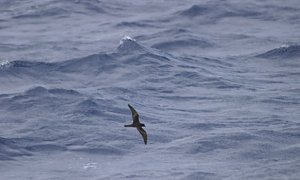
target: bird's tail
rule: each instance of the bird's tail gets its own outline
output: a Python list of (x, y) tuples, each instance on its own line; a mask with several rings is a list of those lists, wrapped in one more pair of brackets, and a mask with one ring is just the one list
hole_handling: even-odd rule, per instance
[(124, 127), (135, 127), (131, 124), (129, 125), (124, 125)]

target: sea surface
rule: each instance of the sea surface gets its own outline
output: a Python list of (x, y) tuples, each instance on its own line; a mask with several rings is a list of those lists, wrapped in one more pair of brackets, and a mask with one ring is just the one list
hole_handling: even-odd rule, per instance
[[(0, 180), (107, 180), (121, 179), (214, 180), (298, 180), (300, 175), (300, 0), (201, 0), (155, 0), (151, 1), (105, 0), (0, 0)], [(130, 124), (132, 119), (128, 104), (132, 105), (138, 112), (148, 134), (148, 144), (144, 145), (142, 137), (135, 128), (125, 128), (123, 124)]]

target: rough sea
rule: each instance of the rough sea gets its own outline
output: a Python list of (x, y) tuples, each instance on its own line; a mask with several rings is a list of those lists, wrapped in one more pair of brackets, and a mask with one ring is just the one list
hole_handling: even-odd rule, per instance
[[(300, 180), (300, 0), (152, 0), (0, 0), (0, 180), (95, 180), (136, 179), (159, 180)], [(138, 112), (148, 134), (148, 145), (144, 144), (142, 137), (135, 128), (125, 128), (124, 124), (132, 123), (131, 112), (126, 104), (131, 104)]]

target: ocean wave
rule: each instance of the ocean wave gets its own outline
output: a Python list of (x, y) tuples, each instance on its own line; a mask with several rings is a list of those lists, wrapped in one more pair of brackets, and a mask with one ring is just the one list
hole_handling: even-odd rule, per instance
[(133, 51), (143, 51), (141, 52), (147, 51), (145, 47), (144, 47), (138, 43), (137, 44), (136, 40), (128, 36), (123, 37), (120, 41), (120, 43), (117, 49), (119, 51), (117, 52), (126, 53)]
[(206, 48), (214, 46), (210, 43), (204, 40), (194, 39), (187, 38), (185, 39), (179, 39), (170, 41), (160, 42), (153, 45), (150, 47), (156, 48), (162, 50), (173, 50), (183, 48), (192, 48), (190, 47), (197, 48)]
[(38, 87), (31, 88), (24, 93), (27, 97), (28, 95), (33, 96), (37, 96), (44, 95), (50, 93), (48, 94), (59, 95), (65, 96), (67, 95), (76, 96), (80, 95), (80, 93), (74, 90), (72, 90), (60, 88), (47, 89), (41, 86), (36, 86)]
[(28, 156), (32, 154), (28, 151), (17, 142), (18, 141), (14, 139), (4, 138), (0, 137), (0, 160), (14, 160), (14, 158), (22, 156)]
[(97, 147), (86, 147), (74, 146), (69, 148), (70, 151), (82, 152), (83, 153), (90, 154), (107, 155), (123, 155), (124, 153), (124, 151), (118, 148), (112, 146), (106, 145), (100, 145)]
[(58, 151), (65, 151), (68, 149), (64, 146), (59, 145), (55, 144), (52, 144), (42, 143), (40, 144), (34, 145), (30, 145), (26, 146), (26, 148), (25, 149), (31, 152), (38, 152), (51, 151), (49, 152)]
[[(26, 19), (49, 18), (60, 18), (69, 17), (73, 14), (87, 15), (92, 14), (111, 14), (111, 10), (115, 8), (108, 3), (106, 3), (94, 0), (80, 1), (82, 0), (61, 0), (63, 1), (51, 0), (53, 1), (48, 1), (40, 2), (34, 5), (29, 6), (25, 6), (15, 1), (15, 4), (17, 11), (11, 12), (8, 13), (15, 19)], [(3, 3), (6, 5), (9, 3)]]
[(193, 17), (206, 14), (211, 12), (211, 8), (213, 8), (209, 6), (197, 5), (193, 5), (187, 9), (180, 12), (181, 15), (186, 16)]
[(186, 9), (179, 11), (177, 14), (184, 17), (195, 18), (202, 18), (203, 21), (209, 23), (213, 23), (222, 19), (227, 18), (233, 17), (248, 18), (261, 18), (265, 19), (267, 16), (267, 14), (263, 14), (263, 12), (261, 12), (254, 8), (249, 8), (251, 5), (247, 8), (238, 6), (235, 4), (227, 2), (218, 2), (220, 1), (214, 2), (214, 1), (209, 3), (203, 4), (195, 4), (191, 6)]
[(205, 139), (195, 139), (195, 145), (188, 149), (188, 152), (193, 154), (204, 153), (222, 149), (236, 148), (242, 146), (243, 143), (250, 142), (250, 141), (258, 139), (258, 137), (248, 133), (240, 132), (242, 133), (238, 133), (226, 134), (223, 136), (217, 136)]
[(88, 108), (88, 109), (92, 108), (95, 109), (93, 108), (98, 109), (99, 107), (99, 105), (95, 101), (91, 99), (89, 99), (81, 101), (78, 105), (80, 108)]
[(124, 21), (126, 22), (121, 22), (116, 25), (117, 28), (124, 27), (129, 27), (133, 28), (131, 27), (144, 28), (154, 28), (158, 27), (152, 24), (152, 23), (148, 21), (144, 21), (130, 22)]
[[(77, 144), (61, 144), (55, 141), (51, 142), (44, 141), (38, 142), (27, 142), (27, 138), (10, 139), (0, 138), (0, 160), (15, 160), (15, 158), (22, 156), (31, 156), (37, 153), (46, 153), (44, 152), (50, 153), (68, 151), (79, 152), (88, 154), (109, 155), (122, 155), (127, 152), (124, 148), (124, 150), (119, 148), (107, 145), (94, 145), (75, 143)], [(44, 136), (48, 136), (45, 133)]]
[[(107, 54), (106, 53), (94, 54), (82, 58), (78, 58), (64, 61), (49, 63), (42, 62), (20, 61), (3, 62), (1, 66), (0, 73), (9, 74), (13, 75), (16, 74), (26, 74), (31, 75), (35, 77), (40, 77), (44, 75), (50, 76), (48, 73), (52, 74), (58, 72), (67, 73), (98, 74), (105, 71), (107, 72), (128, 63), (133, 63), (137, 62), (142, 63), (149, 63), (150, 61), (145, 60), (145, 59), (150, 58), (153, 63), (155, 60), (157, 65), (161, 61), (169, 59), (151, 49), (150, 49), (143, 46), (138, 43), (132, 38), (128, 37), (124, 37), (120, 42), (116, 52), (111, 53)], [(144, 60), (145, 61), (140, 61), (140, 59), (144, 59)]]
[[(105, 112), (105, 106), (101, 104), (100, 106), (95, 100), (91, 99), (85, 99), (76, 104), (76, 106), (74, 108), (74, 114), (78, 114), (86, 116), (103, 116)], [(105, 104), (104, 102), (101, 103)]]
[[(226, 70), (232, 68), (232, 64), (219, 59), (205, 58), (201, 57), (187, 58), (174, 56), (155, 49), (150, 48), (142, 45), (133, 38), (127, 36), (122, 39), (116, 50), (109, 53), (103, 53), (93, 54), (85, 57), (50, 63), (43, 62), (21, 61), (13, 61), (3, 64), (0, 69), (1, 78), (16, 78), (21, 85), (23, 80), (29, 80), (36, 84), (45, 83), (54, 83), (63, 77), (65, 81), (71, 81), (78, 84), (87, 83), (91, 84), (108, 83), (103, 77), (114, 76), (114, 83), (122, 82), (127, 79), (138, 78), (142, 81), (146, 81), (157, 84), (162, 83), (174, 84), (175, 86), (196, 87), (204, 87), (222, 89), (238, 89), (244, 86), (227, 78), (217, 75), (216, 72)], [(48, 93), (56, 93), (54, 92), (64, 93), (57, 90), (44, 90)], [(91, 80), (82, 82), (88, 77), (95, 77), (97, 81)], [(89, 111), (88, 114), (97, 114), (100, 112), (94, 111)], [(164, 94), (171, 91), (162, 90)], [(137, 70), (134, 71), (128, 71), (133, 68)], [(148, 90), (154, 91), (154, 88)], [(36, 92), (41, 89), (35, 89)], [(66, 94), (72, 94), (71, 91)]]
[(287, 59), (300, 58), (300, 46), (298, 45), (286, 45), (288, 46), (284, 46), (270, 50), (264, 53), (257, 55), (256, 57), (262, 58), (275, 59)]
[(9, 61), (5, 60), (6, 61), (0, 61), (0, 68), (3, 68), (9, 65)]
[(3, 65), (6, 67), (13, 68), (27, 68), (38, 67), (42, 67), (40, 66), (47, 68), (51, 65), (50, 63), (38, 62), (22, 61), (10, 61), (12, 62), (7, 62)]
[[(32, 112), (32, 116), (35, 116), (37, 108), (46, 107), (50, 108), (54, 111), (60, 111), (59, 105), (63, 105), (62, 100), (64, 103), (68, 103), (72, 104), (75, 100), (75, 102), (79, 100), (83, 96), (78, 92), (72, 89), (54, 88), (50, 89), (40, 86), (30, 88), (22, 92), (4, 95), (0, 96), (1, 100), (1, 104), (3, 108), (10, 112), (18, 113), (16, 117), (13, 121), (15, 122), (22, 121), (20, 122), (27, 121), (27, 119), (21, 118), (18, 116), (27, 112)], [(40, 116), (40, 114), (37, 115)]]
[[(299, 0), (291, 0), (283, 3), (278, 1), (238, 1), (234, 0), (190, 1), (144, 1), (74, 0), (0, 0), (0, 107), (0, 166), (2, 179), (72, 179), (76, 178), (89, 179), (225, 179), (297, 179), (300, 154), (299, 113), (299, 61), (298, 29), (299, 23)], [(132, 122), (132, 113), (126, 104), (130, 104), (136, 109), (148, 135), (148, 144), (144, 145), (141, 135), (135, 128), (124, 128), (124, 124)], [(280, 59), (294, 59), (282, 61), (268, 61), (274, 57)], [(290, 46), (278, 47), (279, 42)], [(271, 52), (263, 51), (269, 47)]]
[(14, 16), (13, 18), (16, 19), (25, 19), (25, 18), (29, 19), (36, 18), (49, 17), (53, 16), (62, 17), (67, 16), (69, 13), (70, 12), (66, 9), (59, 7), (52, 7), (43, 9), (39, 8), (28, 10), (28, 12), (24, 14), (19, 14)]
[(205, 180), (215, 180), (222, 179), (215, 173), (207, 172), (203, 172), (199, 171), (198, 172), (194, 172), (187, 175), (183, 178), (181, 179), (183, 180), (187, 179), (192, 180), (200, 180), (198, 179)]

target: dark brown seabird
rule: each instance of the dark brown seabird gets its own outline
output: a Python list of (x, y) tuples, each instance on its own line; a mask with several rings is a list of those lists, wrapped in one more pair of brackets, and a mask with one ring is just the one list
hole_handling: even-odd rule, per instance
[(145, 144), (147, 144), (147, 135), (146, 131), (141, 127), (145, 127), (145, 125), (141, 123), (140, 123), (139, 119), (139, 115), (135, 109), (129, 104), (128, 105), (128, 106), (130, 109), (132, 113), (132, 115), (133, 123), (129, 125), (124, 125), (124, 127), (136, 127), (139, 132), (142, 136)]

